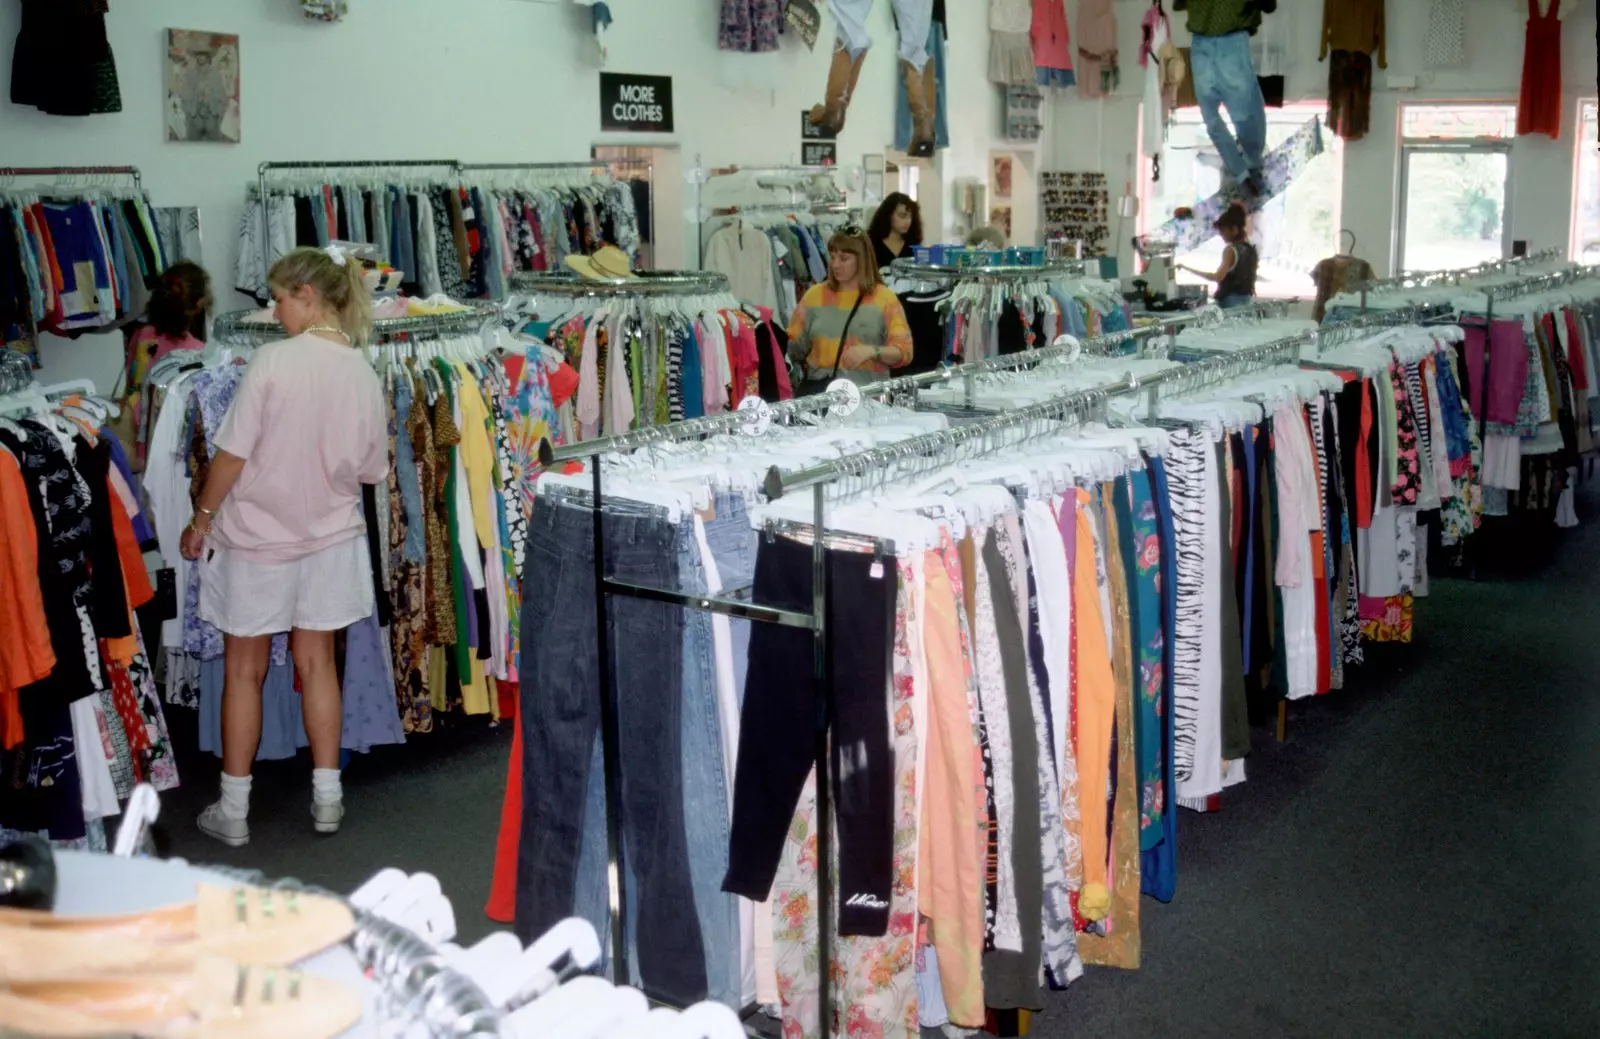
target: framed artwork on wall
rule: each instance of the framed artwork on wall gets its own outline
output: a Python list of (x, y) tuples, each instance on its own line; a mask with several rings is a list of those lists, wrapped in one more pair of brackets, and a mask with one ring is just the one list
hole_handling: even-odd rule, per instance
[(240, 45), (238, 35), (194, 30), (168, 29), (166, 62), (164, 67), (165, 91), (164, 121), (167, 141), (200, 141), (239, 143), (241, 138), (240, 87)]
[(1014, 158), (1011, 154), (991, 155), (991, 196), (998, 200), (1009, 200), (1012, 195), (1013, 171)]

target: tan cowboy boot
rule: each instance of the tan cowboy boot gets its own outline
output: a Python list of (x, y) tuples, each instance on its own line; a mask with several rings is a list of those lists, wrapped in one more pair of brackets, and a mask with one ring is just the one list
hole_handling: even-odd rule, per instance
[(866, 52), (852, 60), (847, 49), (840, 40), (834, 50), (826, 85), (825, 104), (813, 105), (809, 118), (813, 126), (836, 134), (843, 129), (846, 114), (861, 68)]
[(902, 59), (901, 64), (909, 110), (912, 118), (912, 133), (907, 153), (914, 157), (932, 157), (936, 146), (936, 132), (935, 123), (937, 99), (937, 84), (934, 63), (930, 56), (923, 70), (919, 71), (910, 63)]
[(214, 956), (236, 963), (281, 966), (297, 962), (345, 939), (354, 929), (354, 919), (346, 904), (329, 897), (243, 886), (234, 888), (200, 884), (195, 901), (136, 914), (111, 917), (63, 917), (40, 911), (0, 909), (0, 984), (136, 972), (187, 970), (201, 957)]
[(333, 981), (279, 969), (238, 967), (221, 959), (200, 959), (186, 972), (140, 974), (60, 982), (17, 984), (0, 990), (0, 1024), (30, 1036), (87, 1038), (132, 1036), (148, 1039), (330, 1039), (360, 1021), (363, 1009), (359, 994)]

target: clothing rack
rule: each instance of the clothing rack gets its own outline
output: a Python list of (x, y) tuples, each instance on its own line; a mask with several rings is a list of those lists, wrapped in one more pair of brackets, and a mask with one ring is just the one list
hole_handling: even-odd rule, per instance
[[(373, 319), (372, 332), (375, 342), (407, 335), (440, 335), (478, 331), (488, 322), (498, 318), (501, 309), (496, 306), (477, 303), (467, 309), (436, 314)], [(237, 311), (219, 315), (214, 319), (213, 338), (220, 340), (228, 337), (253, 339), (259, 343), (285, 337), (286, 332), (277, 321), (249, 320), (261, 311)]]
[(1486, 262), (1466, 268), (1419, 271), (1406, 271), (1388, 278), (1368, 280), (1360, 285), (1362, 311), (1366, 310), (1368, 292), (1381, 293), (1406, 288), (1443, 284), (1456, 285), (1479, 278), (1508, 274), (1534, 264), (1559, 262), (1563, 255), (1561, 250), (1551, 247), (1522, 256)]
[(269, 174), (279, 171), (297, 171), (369, 169), (375, 170), (432, 168), (459, 171), (461, 163), (453, 159), (414, 159), (410, 160), (338, 160), (316, 161), (275, 161), (263, 162), (258, 165), (258, 189), (257, 204), (261, 207), (263, 272), (270, 271), (272, 265), (270, 235), (267, 231), (268, 215)]
[(1060, 419), (1094, 409), (1109, 398), (1147, 389), (1152, 417), (1157, 407), (1159, 385), (1171, 382), (1190, 382), (1234, 374), (1286, 360), (1297, 361), (1300, 347), (1312, 338), (1309, 331), (1147, 376), (1141, 380), (1130, 373), (1114, 382), (1061, 395), (1051, 400), (986, 417), (970, 423), (922, 435), (885, 446), (866, 449), (812, 466), (786, 472), (775, 466), (769, 470), (763, 488), (773, 501), (792, 491), (813, 487), (819, 494), (818, 515), (820, 523), (820, 488), (840, 477), (886, 472), (890, 462), (936, 457), (947, 448), (980, 439), (998, 431)]
[[(705, 223), (707, 219), (747, 213), (758, 207), (733, 206), (707, 213), (703, 204), (704, 185), (712, 179), (740, 175), (753, 176), (758, 187), (787, 188), (791, 191), (791, 205), (783, 208), (774, 203), (773, 211), (792, 211), (800, 206), (802, 194), (807, 205), (820, 205), (827, 208), (819, 209), (812, 208), (812, 212), (850, 212), (845, 194), (834, 178), (838, 167), (776, 166), (754, 167), (736, 164), (704, 170), (704, 177), (694, 176), (695, 192), (695, 217), (697, 229), (697, 262), (703, 263), (705, 254)], [(820, 178), (826, 177), (833, 190), (827, 197), (813, 198), (808, 189)], [(786, 178), (781, 183), (763, 183), (761, 178)]]
[(512, 276), (511, 288), (521, 292), (598, 297), (641, 296), (689, 296), (731, 292), (726, 275), (707, 271), (639, 271), (636, 277), (603, 279), (580, 278), (574, 275), (521, 273)]
[(1098, 261), (1072, 260), (1050, 260), (1041, 265), (1014, 265), (961, 267), (945, 265), (921, 264), (911, 259), (903, 257), (893, 261), (888, 269), (890, 273), (918, 280), (947, 281), (983, 280), (992, 281), (1011, 281), (1036, 280), (1054, 277), (1090, 277), (1089, 267), (1098, 268)]
[[(611, 596), (641, 599), (742, 619), (810, 630), (813, 635), (813, 679), (821, 689), (814, 726), (817, 813), (822, 822), (817, 834), (819, 862), (831, 862), (829, 724), (832, 714), (833, 690), (828, 658), (826, 547), (823, 483), (816, 483), (812, 526), (784, 523), (777, 526), (788, 533), (809, 533), (812, 539), (812, 605), (809, 613), (762, 606), (738, 599), (699, 595), (611, 580), (607, 576), (603, 519), (602, 459), (605, 454), (659, 438), (681, 439), (711, 431), (707, 426), (728, 421), (724, 414), (647, 432), (641, 442), (631, 440), (636, 434), (597, 439), (549, 452), (541, 445), (541, 462), (547, 465), (588, 453), (592, 482), (589, 494), (593, 539), (596, 628), (604, 776), (612, 978), (625, 978), (629, 975), (621, 880), (625, 875), (622, 845), (620, 735), (610, 673), (611, 643), (606, 607)], [(819, 869), (817, 900), (819, 947), (818, 999), (822, 1022), (832, 1020), (831, 963), (833, 911), (829, 869)], [(844, 389), (780, 404), (795, 414), (841, 403), (833, 394), (848, 398)], [(880, 556), (894, 555), (892, 542), (871, 541), (870, 546)]]
[(137, 166), (53, 166), (51, 167), (0, 167), (0, 179), (19, 177), (76, 176), (105, 177), (127, 176), (132, 179), (135, 190), (142, 190), (142, 174)]

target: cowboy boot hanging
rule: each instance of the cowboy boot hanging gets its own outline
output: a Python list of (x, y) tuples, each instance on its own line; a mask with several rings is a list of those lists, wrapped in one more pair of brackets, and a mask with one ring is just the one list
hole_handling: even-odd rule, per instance
[[(912, 155), (932, 155), (935, 141), (936, 79), (926, 47), (933, 9), (933, 0), (892, 0), (899, 28), (901, 69), (913, 118)], [(874, 0), (827, 0), (836, 28), (836, 40), (828, 75), (824, 102), (813, 107), (809, 117), (814, 126), (835, 133), (841, 130), (871, 39), (865, 24)]]

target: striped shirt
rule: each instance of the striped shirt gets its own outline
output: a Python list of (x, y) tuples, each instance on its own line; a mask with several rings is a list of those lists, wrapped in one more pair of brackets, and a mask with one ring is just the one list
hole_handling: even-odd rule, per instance
[[(849, 319), (860, 290), (833, 290), (825, 283), (818, 283), (808, 290), (791, 317), (787, 330), (791, 357), (804, 357), (811, 378), (825, 378), (832, 372), (840, 350), (840, 339), (849, 320), (849, 345), (896, 348), (900, 354), (899, 366), (909, 363), (913, 356), (913, 341), (901, 302), (886, 285), (879, 283), (862, 302), (853, 319)], [(885, 375), (889, 369), (885, 364), (869, 362), (853, 370), (873, 375)], [(852, 370), (840, 364), (841, 375)]]

